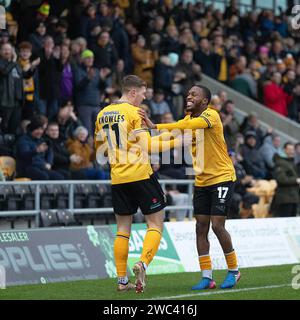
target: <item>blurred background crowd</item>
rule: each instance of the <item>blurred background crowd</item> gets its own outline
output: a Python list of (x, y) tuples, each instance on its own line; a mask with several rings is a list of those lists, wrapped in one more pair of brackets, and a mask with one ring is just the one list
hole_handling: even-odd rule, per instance
[[(231, 1), (224, 11), (215, 8), (204, 1), (191, 3), (168, 0), (131, 1), (127, 0), (103, 1), (81, 0), (69, 0), (51, 1), (30, 0), (26, 1), (6, 1), (6, 29), (0, 31), (0, 156), (12, 156), (16, 161), (16, 176), (37, 180), (90, 179), (109, 179), (109, 166), (100, 167), (96, 162), (93, 141), (94, 121), (99, 110), (120, 96), (120, 81), (125, 74), (135, 73), (148, 83), (146, 98), (142, 105), (154, 122), (172, 122), (184, 117), (184, 99), (188, 89), (194, 84), (201, 81), (201, 73), (205, 74), (260, 102), (267, 108), (300, 123), (300, 34), (290, 29), (290, 8), (286, 11), (280, 10), (276, 16), (272, 10), (241, 12), (235, 1)], [(236, 168), (238, 179), (232, 216), (238, 216), (242, 205), (245, 211), (258, 201), (258, 197), (247, 190), (255, 185), (257, 179), (275, 179), (277, 183), (277, 202), (273, 209), (273, 215), (295, 215), (299, 204), (300, 144), (287, 143), (283, 145), (278, 135), (272, 129), (264, 130), (260, 127), (257, 114), (251, 113), (242, 122), (235, 118), (235, 102), (228, 99), (226, 91), (214, 92), (212, 102), (220, 111), (229, 152)], [(158, 161), (152, 166), (161, 179), (166, 178), (185, 179), (185, 165), (176, 164), (176, 159), (180, 154), (180, 150), (173, 150), (170, 166)], [(188, 201), (185, 191), (175, 187), (168, 190), (168, 194), (177, 205)]]

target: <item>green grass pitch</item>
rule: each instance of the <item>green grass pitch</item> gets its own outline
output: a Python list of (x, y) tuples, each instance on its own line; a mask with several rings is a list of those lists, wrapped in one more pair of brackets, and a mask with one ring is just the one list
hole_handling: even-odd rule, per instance
[(212, 290), (194, 291), (190, 289), (200, 278), (200, 273), (182, 273), (147, 276), (147, 288), (143, 294), (137, 294), (133, 292), (120, 293), (116, 291), (116, 279), (111, 279), (55, 283), (10, 287), (0, 290), (0, 300), (9, 299), (28, 299), (45, 300), (50, 299), (66, 300), (70, 299), (105, 300), (165, 299), (192, 300), (211, 300), (220, 299), (224, 300), (231, 299), (237, 300), (250, 299), (300, 299), (300, 289), (293, 288), (292, 281), (300, 286), (300, 276), (292, 273), (293, 265), (278, 266), (240, 269), (242, 276), (240, 281), (234, 289), (222, 290), (219, 287), (226, 274), (225, 270), (214, 272), (214, 277), (217, 283), (217, 288)]

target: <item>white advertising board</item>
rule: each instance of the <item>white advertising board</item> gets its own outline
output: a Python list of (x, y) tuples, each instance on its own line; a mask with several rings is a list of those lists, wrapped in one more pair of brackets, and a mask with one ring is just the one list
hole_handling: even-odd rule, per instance
[[(299, 263), (300, 261), (300, 217), (294, 218), (279, 218), (236, 220), (228, 220), (226, 223), (226, 228), (231, 235), (234, 247), (238, 256), (239, 267), (243, 268), (250, 267)], [(198, 254), (196, 248), (195, 220), (190, 222), (176, 222), (164, 223), (176, 249), (179, 257), (186, 271), (191, 272), (199, 271)], [(211, 229), (209, 233), (210, 251), (214, 269), (227, 269), (223, 252), (219, 243)]]

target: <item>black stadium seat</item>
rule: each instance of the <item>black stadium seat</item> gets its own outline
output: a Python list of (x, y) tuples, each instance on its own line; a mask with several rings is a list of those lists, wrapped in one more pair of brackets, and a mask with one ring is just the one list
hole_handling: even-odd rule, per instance
[(43, 210), (42, 212), (41, 210), (40, 216), (41, 226), (44, 227), (51, 227), (60, 226), (64, 226), (64, 223), (59, 222), (56, 213), (56, 211), (52, 210)]
[(74, 216), (71, 212), (72, 211), (66, 210), (58, 210), (57, 213), (58, 221), (66, 226), (78, 226), (82, 225), (81, 223), (76, 220)]
[(60, 191), (57, 195), (56, 202), (56, 208), (59, 209), (66, 209), (68, 208), (69, 190), (69, 186), (65, 185), (61, 185), (63, 186), (59, 186)]
[(85, 187), (83, 184), (79, 184), (74, 186), (74, 208), (85, 208), (86, 201), (87, 199), (87, 195)]

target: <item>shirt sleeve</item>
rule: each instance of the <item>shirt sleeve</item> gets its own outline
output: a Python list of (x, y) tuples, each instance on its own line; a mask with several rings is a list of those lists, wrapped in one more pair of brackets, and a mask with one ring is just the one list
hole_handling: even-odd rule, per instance
[(148, 153), (151, 154), (152, 152), (155, 153), (163, 152), (177, 147), (181, 146), (181, 142), (178, 138), (165, 140), (163, 139), (167, 137), (159, 136), (151, 137), (149, 133), (150, 132), (140, 132), (136, 134), (137, 140), (137, 142), (140, 146), (143, 151)]
[(200, 116), (196, 118), (188, 119), (181, 120), (177, 122), (169, 124), (157, 124), (157, 130), (166, 129), (170, 131), (170, 130), (179, 129), (181, 130), (190, 129), (194, 130), (199, 129), (204, 129), (213, 127), (216, 123), (216, 117), (215, 112), (208, 111), (204, 111)]

